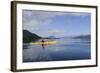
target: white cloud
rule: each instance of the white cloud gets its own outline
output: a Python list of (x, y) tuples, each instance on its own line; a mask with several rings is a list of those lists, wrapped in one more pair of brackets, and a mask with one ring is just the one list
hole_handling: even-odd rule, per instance
[(78, 16), (86, 16), (90, 14), (88, 13), (82, 13), (76, 12), (78, 13), (74, 12), (71, 12), (73, 13), (68, 13), (69, 15)]
[[(37, 11), (27, 10), (23, 10), (23, 20), (24, 24), (28, 23), (30, 23), (30, 21), (36, 19), (34, 20), (38, 20), (36, 21), (42, 23), (42, 22), (46, 24), (47, 24), (52, 22), (52, 18), (56, 16), (61, 16), (66, 14), (67, 13), (59, 12), (53, 12), (41, 11)], [(24, 26), (25, 26), (26, 25), (24, 25)]]
[[(23, 28), (28, 30), (33, 31), (34, 29), (32, 28), (37, 28), (42, 25), (48, 25), (52, 23), (53, 19), (53, 17), (58, 16), (66, 16), (70, 15), (75, 16), (86, 16), (89, 14), (87, 13), (81, 13), (67, 12), (53, 12), (45, 11), (41, 11), (27, 10), (23, 10)], [(53, 33), (57, 34), (59, 32), (57, 31), (53, 32)]]
[(49, 33), (56, 35), (54, 34), (58, 34), (63, 33), (59, 30), (53, 30), (50, 32)]
[(31, 30), (39, 24), (37, 20), (34, 19), (34, 20), (29, 21), (28, 23), (24, 23), (23, 25), (23, 29)]
[(65, 36), (65, 32), (63, 30), (59, 30), (55, 29), (57, 30), (53, 30), (48, 33), (54, 36), (56, 36), (59, 37), (57, 36), (61, 37)]

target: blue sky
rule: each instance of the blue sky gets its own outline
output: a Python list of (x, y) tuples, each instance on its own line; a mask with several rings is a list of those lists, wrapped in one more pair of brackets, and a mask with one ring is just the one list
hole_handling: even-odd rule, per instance
[(90, 33), (91, 27), (90, 29), (91, 25), (91, 14), (89, 13), (85, 13), (79, 12), (81, 13), (73, 12), (60, 12), (48, 11), (44, 11), (28, 10), (23, 10), (23, 22), (22, 20), (23, 25), (23, 29), (28, 30), (31, 32), (32, 32), (38, 35), (43, 37), (52, 36), (60, 37), (67, 36), (72, 36), (81, 35), (90, 34), (91, 32)]

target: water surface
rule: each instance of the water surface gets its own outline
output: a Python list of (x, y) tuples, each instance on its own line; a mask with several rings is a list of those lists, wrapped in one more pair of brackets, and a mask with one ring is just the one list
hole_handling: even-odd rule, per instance
[(33, 62), (48, 61), (56, 61), (67, 60), (65, 61), (70, 60), (76, 60), (89, 59), (91, 58), (91, 54), (90, 50), (91, 52), (90, 42), (85, 40), (84, 42), (84, 40), (74, 39), (69, 39), (64, 38), (60, 39), (55, 39), (57, 42), (57, 44), (50, 45), (46, 45), (45, 48), (41, 48), (43, 47), (41, 45), (31, 44), (27, 44), (27, 46), (24, 42), (23, 49), (23, 62)]

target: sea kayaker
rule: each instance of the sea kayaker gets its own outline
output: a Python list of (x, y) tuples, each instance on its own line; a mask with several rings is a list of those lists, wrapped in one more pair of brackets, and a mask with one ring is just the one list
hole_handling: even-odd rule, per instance
[(44, 42), (45, 42), (43, 38), (41, 42), (42, 42), (42, 48), (46, 48), (43, 46), (45, 46)]

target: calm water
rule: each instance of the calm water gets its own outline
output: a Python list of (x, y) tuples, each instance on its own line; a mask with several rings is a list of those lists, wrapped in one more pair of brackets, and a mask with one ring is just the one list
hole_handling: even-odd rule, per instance
[(67, 39), (63, 38), (61, 39), (55, 39), (57, 42), (57, 44), (51, 45), (46, 45), (45, 48), (41, 48), (43, 47), (40, 45), (27, 44), (26, 46), (24, 43), (23, 48), (24, 48), (23, 51), (23, 62), (32, 62), (47, 61), (53, 61), (68, 60), (78, 60), (85, 59), (89, 59), (91, 58), (91, 54), (90, 50), (91, 52), (90, 43), (89, 41), (84, 41), (76, 39)]

